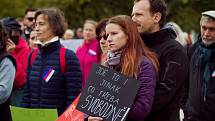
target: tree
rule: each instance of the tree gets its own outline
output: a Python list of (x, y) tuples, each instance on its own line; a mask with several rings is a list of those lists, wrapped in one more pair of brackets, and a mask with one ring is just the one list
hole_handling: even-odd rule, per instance
[[(78, 27), (82, 25), (86, 19), (90, 18), (95, 20), (98, 21), (102, 19), (103, 18), (107, 18), (115, 15), (122, 14), (130, 15), (132, 10), (133, 2), (133, 0), (13, 0), (12, 2), (7, 0), (1, 0), (0, 9), (1, 10), (0, 17), (4, 17), (8, 16), (19, 17), (24, 15), (24, 12), (26, 8), (31, 7), (39, 8), (50, 7), (57, 7), (61, 9), (64, 13), (70, 28), (74, 28)], [(168, 6), (168, 12), (167, 21), (173, 21), (180, 25), (184, 31), (189, 31), (192, 29), (198, 31), (199, 29), (199, 19), (201, 15), (201, 12), (212, 9), (214, 9), (215, 4), (215, 0), (165, 0)]]

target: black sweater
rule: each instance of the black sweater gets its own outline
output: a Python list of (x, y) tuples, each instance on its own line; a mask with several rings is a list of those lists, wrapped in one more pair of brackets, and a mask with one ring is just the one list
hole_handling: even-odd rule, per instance
[(152, 51), (156, 53), (159, 60), (160, 65), (159, 78), (155, 92), (155, 96), (153, 105), (151, 111), (147, 117), (146, 117), (145, 121), (174, 121), (178, 120), (179, 116), (179, 110), (180, 100), (182, 96), (182, 88), (186, 79), (188, 76), (188, 60), (185, 49), (175, 40), (176, 36), (175, 32), (171, 29), (167, 28), (154, 33), (146, 35), (142, 34), (141, 35), (142, 38), (145, 43)]

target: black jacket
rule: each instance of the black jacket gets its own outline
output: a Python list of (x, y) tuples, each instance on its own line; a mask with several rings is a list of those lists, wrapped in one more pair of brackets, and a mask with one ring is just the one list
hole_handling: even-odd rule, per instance
[[(27, 77), (27, 81), (25, 89), (24, 88), (23, 106), (29, 108), (57, 108), (58, 110), (58, 114), (60, 115), (71, 103), (79, 94), (81, 91), (82, 73), (81, 75), (80, 65), (78, 60), (74, 52), (69, 50), (66, 50), (65, 56), (66, 72), (62, 74), (60, 63), (60, 57), (59, 55), (61, 46), (59, 41), (58, 41), (51, 43), (43, 47), (40, 47), (38, 52), (31, 66), (30, 61), (28, 64)], [(49, 80), (45, 82), (45, 76), (43, 76), (46, 72), (46, 70), (51, 70), (51, 69), (55, 70), (53, 74)]]
[(145, 121), (175, 121), (179, 119), (179, 109), (180, 101), (182, 94), (182, 88), (186, 79), (188, 76), (188, 60), (185, 49), (175, 40), (176, 36), (175, 32), (171, 29), (167, 28), (154, 33), (146, 35), (142, 34), (141, 35), (142, 38), (145, 43), (152, 51), (156, 53), (159, 60), (160, 65), (159, 78), (155, 92), (155, 96), (153, 105), (151, 111), (147, 117), (146, 117)]
[[(202, 42), (201, 37), (199, 37), (198, 40), (189, 52), (192, 55), (190, 59), (190, 63), (189, 82), (189, 94), (187, 106), (188, 108), (188, 119), (191, 119), (197, 121), (214, 121), (215, 117), (215, 77), (212, 77), (212, 73), (215, 72), (215, 44), (213, 44), (209, 46), (205, 46)], [(207, 64), (210, 64), (208, 65), (210, 72), (210, 76), (207, 88), (204, 87), (206, 83), (205, 84), (204, 72), (205, 74), (205, 69)], [(208, 55), (203, 54), (202, 50), (211, 51), (211, 55), (208, 60), (204, 61), (208, 56)], [(198, 61), (201, 60), (201, 54), (203, 58), (202, 62)]]

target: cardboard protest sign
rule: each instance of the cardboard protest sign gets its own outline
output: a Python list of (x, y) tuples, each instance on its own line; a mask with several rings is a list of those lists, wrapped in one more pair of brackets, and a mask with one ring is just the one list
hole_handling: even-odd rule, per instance
[(77, 104), (80, 97), (80, 94), (72, 103), (66, 110), (56, 121), (84, 121), (84, 113), (81, 112), (76, 109)]
[(10, 106), (13, 121), (52, 121), (56, 120), (58, 116), (57, 114), (57, 110), (55, 109), (33, 109), (23, 108), (11, 106), (11, 108)]
[(93, 63), (92, 69), (91, 67), (90, 73), (87, 79), (87, 82), (80, 98), (77, 107), (77, 109), (91, 116), (94, 116), (101, 117), (106, 121), (124, 121), (129, 111), (137, 92), (139, 86), (139, 82), (136, 80), (123, 75), (116, 71), (100, 65), (94, 64)]

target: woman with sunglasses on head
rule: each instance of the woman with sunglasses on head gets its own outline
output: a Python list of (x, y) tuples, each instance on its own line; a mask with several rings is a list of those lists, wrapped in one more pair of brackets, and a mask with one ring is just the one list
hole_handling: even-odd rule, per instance
[(99, 58), (98, 53), (98, 43), (96, 37), (96, 30), (97, 22), (96, 22), (92, 20), (86, 20), (84, 24), (83, 32), (84, 40), (84, 41), (81, 47), (78, 48), (76, 52), (78, 58), (80, 62), (80, 65), (82, 72), (83, 75), (82, 88), (84, 88), (86, 81), (88, 75), (91, 67), (93, 63), (98, 63)]
[[(136, 79), (140, 82), (140, 86), (137, 93), (133, 103), (127, 117), (126, 121), (143, 121), (146, 116), (150, 111), (153, 102), (155, 89), (156, 85), (158, 70), (159, 66), (158, 61), (154, 53), (149, 50), (145, 45), (142, 40), (139, 34), (136, 26), (133, 22), (129, 16), (121, 15), (110, 18), (106, 26), (106, 34), (108, 37), (107, 39), (110, 53), (107, 55), (112, 55), (108, 57), (107, 64), (109, 67), (120, 72), (125, 75)], [(101, 117), (89, 117), (87, 121), (98, 121), (103, 120)], [(126, 95), (125, 98), (126, 100)]]
[(105, 30), (106, 24), (108, 20), (109, 19), (102, 19), (98, 24), (96, 28), (96, 31), (97, 39), (99, 43), (99, 47), (98, 51), (99, 61), (101, 65), (105, 65), (106, 60), (107, 62), (107, 57), (108, 47), (107, 38)]
[(12, 121), (12, 119), (10, 109), (10, 100), (9, 98), (11, 94), (13, 86), (13, 83), (15, 78), (16, 68), (16, 60), (10, 55), (6, 52), (6, 39), (4, 31), (2, 27), (2, 24), (0, 24), (0, 121)]

